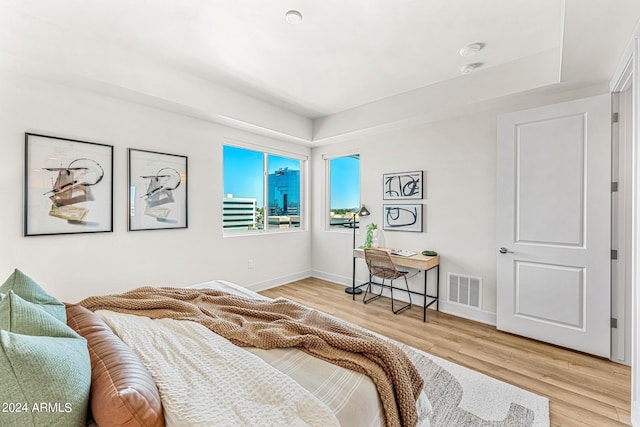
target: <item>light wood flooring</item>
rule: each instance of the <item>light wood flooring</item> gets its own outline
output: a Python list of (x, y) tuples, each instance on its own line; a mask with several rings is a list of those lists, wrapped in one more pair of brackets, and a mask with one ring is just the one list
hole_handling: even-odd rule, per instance
[(261, 292), (268, 297), (284, 297), (364, 327), (437, 356), (546, 397), (550, 399), (550, 420), (552, 426), (605, 426), (630, 425), (630, 368), (602, 359), (498, 331), (494, 327), (431, 310), (427, 311), (427, 323), (422, 323), (422, 308), (415, 306), (397, 315), (391, 312), (389, 299), (381, 298), (366, 305), (362, 303), (362, 295), (357, 295), (355, 302), (342, 286), (316, 278), (308, 278)]

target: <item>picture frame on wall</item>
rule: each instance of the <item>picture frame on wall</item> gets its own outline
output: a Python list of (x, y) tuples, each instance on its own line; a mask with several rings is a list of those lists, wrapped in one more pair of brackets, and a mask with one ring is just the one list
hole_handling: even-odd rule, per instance
[(129, 148), (128, 153), (129, 212), (128, 223), (128, 230), (133, 231), (163, 229), (173, 229), (188, 228), (188, 198), (187, 183), (188, 161), (187, 156)]
[(111, 145), (26, 132), (25, 137), (24, 221), (24, 236), (50, 235), (107, 232), (113, 231), (113, 146)]
[(383, 200), (410, 200), (412, 199), (423, 200), (423, 190), (424, 186), (423, 171), (413, 171), (409, 172), (404, 172), (383, 174)]
[(423, 231), (423, 204), (383, 204), (383, 230), (398, 231), (421, 232)]

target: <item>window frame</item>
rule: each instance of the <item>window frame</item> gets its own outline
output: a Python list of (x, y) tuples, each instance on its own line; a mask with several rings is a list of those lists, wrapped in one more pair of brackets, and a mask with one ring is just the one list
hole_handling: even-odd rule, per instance
[[(308, 230), (308, 222), (306, 205), (307, 193), (307, 165), (309, 157), (303, 154), (276, 149), (270, 147), (258, 145), (230, 139), (226, 139), (221, 146), (221, 160), (222, 166), (220, 170), (222, 178), (222, 227), (223, 237), (234, 237), (282, 233), (300, 232)], [(263, 202), (261, 207), (256, 202), (256, 207), (263, 208), (263, 228), (252, 230), (236, 230), (224, 228), (224, 199), (226, 196), (224, 189), (224, 171), (225, 167), (224, 156), (224, 147), (229, 147), (253, 151), (261, 153), (263, 157)], [(267, 216), (269, 200), (268, 171), (268, 155), (272, 155), (300, 161), (300, 224), (298, 227), (283, 228), (269, 228)]]
[(362, 156), (359, 150), (350, 151), (337, 153), (323, 154), (322, 158), (324, 162), (325, 179), (324, 206), (323, 212), (324, 220), (324, 230), (328, 232), (347, 233), (352, 233), (352, 229), (345, 227), (331, 227), (331, 160), (344, 157), (358, 156), (359, 164), (359, 174), (358, 178), (359, 196), (357, 208), (359, 208), (362, 204)]

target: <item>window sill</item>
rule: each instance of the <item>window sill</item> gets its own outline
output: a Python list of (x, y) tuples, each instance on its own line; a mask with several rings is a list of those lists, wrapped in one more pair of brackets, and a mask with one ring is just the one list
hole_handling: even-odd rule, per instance
[(292, 228), (290, 229), (281, 229), (261, 230), (249, 231), (227, 232), (223, 232), (223, 238), (247, 237), (250, 236), (273, 235), (281, 234), (296, 233), (305, 232), (306, 230), (302, 228)]

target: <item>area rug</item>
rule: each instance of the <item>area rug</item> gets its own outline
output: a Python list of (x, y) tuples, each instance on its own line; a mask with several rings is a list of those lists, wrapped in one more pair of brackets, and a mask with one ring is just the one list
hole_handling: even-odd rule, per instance
[(424, 388), (432, 407), (432, 414), (429, 419), (429, 427), (549, 427), (549, 399), (435, 356), (372, 331), (331, 316), (333, 319), (379, 337), (396, 345), (405, 351), (420, 373), (425, 382)]
[(474, 426), (491, 427), (505, 426), (512, 427), (549, 427), (549, 404), (548, 399), (445, 360), (400, 343), (394, 342), (406, 351), (425, 381), (425, 390), (433, 409), (429, 422), (432, 427)]

